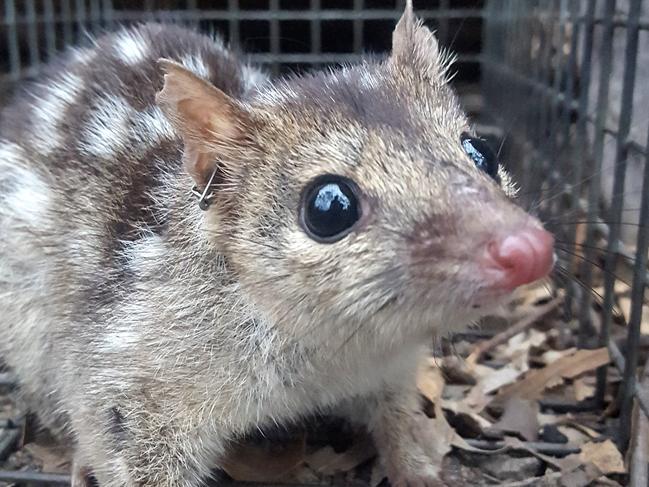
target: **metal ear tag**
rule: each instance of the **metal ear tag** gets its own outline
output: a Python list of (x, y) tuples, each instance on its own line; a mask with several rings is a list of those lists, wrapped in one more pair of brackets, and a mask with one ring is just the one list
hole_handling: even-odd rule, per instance
[(210, 191), (212, 185), (216, 175), (218, 168), (215, 168), (212, 173), (202, 193), (197, 186), (194, 186), (191, 191), (192, 195), (196, 196), (198, 199), (198, 205), (201, 210), (206, 211), (213, 202), (213, 200), (215, 193)]

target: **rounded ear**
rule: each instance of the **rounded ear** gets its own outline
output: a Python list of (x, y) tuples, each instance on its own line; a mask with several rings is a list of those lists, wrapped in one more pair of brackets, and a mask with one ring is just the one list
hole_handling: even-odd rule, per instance
[(446, 55), (439, 47), (438, 42), (433, 32), (426, 27), (421, 20), (416, 17), (413, 10), (412, 0), (407, 0), (405, 10), (392, 35), (392, 51), (390, 59), (395, 64), (401, 67), (409, 67), (425, 78), (432, 79), (444, 79), (450, 65), (453, 61), (452, 57)]
[(164, 59), (158, 61), (164, 72), (164, 87), (156, 96), (156, 101), (183, 140), (184, 144), (183, 162), (186, 169), (196, 182), (199, 187), (203, 187), (209, 180), (215, 168), (218, 155), (239, 148), (246, 143), (251, 123), (249, 115), (239, 103), (209, 83), (193, 74), (178, 63)]

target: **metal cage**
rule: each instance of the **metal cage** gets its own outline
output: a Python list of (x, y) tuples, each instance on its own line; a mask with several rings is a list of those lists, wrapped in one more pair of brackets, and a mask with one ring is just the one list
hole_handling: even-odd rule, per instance
[[(646, 48), (649, 44), (649, 4), (640, 0), (604, 0), (600, 1), (554, 0), (540, 1), (490, 0), (484, 12), (485, 40), (482, 58), (484, 100), (488, 111), (509, 137), (511, 154), (521, 163), (516, 167), (526, 200), (537, 209), (563, 245), (557, 245), (562, 260), (573, 265), (577, 275), (575, 280), (558, 279), (568, 290), (565, 311), (568, 321), (574, 316), (578, 324), (580, 347), (608, 346), (614, 363), (624, 375), (618, 402), (621, 411), (617, 442), (623, 449), (629, 442), (633, 399), (637, 399), (644, 414), (649, 413), (649, 393), (637, 378), (638, 354), (643, 306), (646, 293), (649, 208), (649, 160), (646, 103), (649, 103), (649, 72), (642, 64), (647, 58)], [(609, 335), (616, 311), (614, 298), (617, 279), (631, 286), (631, 309), (624, 355)], [(586, 406), (598, 407), (603, 404), (607, 376), (605, 367), (598, 371), (597, 392), (594, 403)], [(600, 258), (603, 262), (603, 289), (593, 294), (593, 268)], [(601, 321), (594, 319), (592, 311), (594, 303), (601, 307)], [(576, 242), (578, 224), (586, 231), (582, 243)], [(633, 184), (634, 190), (625, 192), (625, 185)]]
[[(473, 86), (481, 95), (480, 121), (488, 120), (495, 133), (503, 133), (503, 153), (522, 188), (521, 201), (537, 210), (557, 236), (560, 258), (578, 274), (572, 281), (559, 274), (556, 281), (566, 288), (565, 314), (567, 326), (574, 322), (583, 347), (607, 346), (624, 379), (618, 399), (621, 413), (617, 441), (624, 448), (630, 439), (633, 404), (649, 416), (649, 393), (638, 373), (640, 329), (647, 284), (647, 252), (649, 248), (649, 132), (647, 125), (649, 104), (649, 0), (419, 0), (416, 11), (436, 30), (441, 43), (459, 53), (455, 86)], [(201, 30), (221, 32), (232, 45), (250, 54), (250, 59), (277, 74), (357, 60), (364, 51), (384, 52), (389, 49), (390, 33), (406, 2), (402, 0), (5, 0), (0, 19), (0, 106), (21, 81), (37, 75), (41, 66), (67, 45), (86, 43), (87, 36), (123, 24), (151, 20), (189, 24)], [(610, 329), (616, 317), (615, 286), (619, 278), (632, 286), (627, 339), (621, 344), (611, 340)], [(598, 371), (598, 386), (595, 400), (561, 408), (599, 408), (603, 405), (607, 374), (606, 366)], [(604, 269), (602, 291), (590, 292), (594, 286), (593, 263), (602, 260)], [(66, 480), (37, 473), (30, 481), (54, 482)], [(633, 462), (631, 476), (642, 475), (642, 467)], [(631, 183), (637, 190), (634, 199), (624, 189)], [(600, 308), (601, 320), (594, 318), (594, 305)], [(575, 244), (580, 230), (586, 234)], [(13, 480), (9, 472), (0, 479)]]
[[(94, 35), (116, 26), (151, 20), (191, 25), (203, 31), (218, 32), (234, 47), (248, 53), (252, 62), (266, 67), (274, 74), (306, 69), (334, 63), (357, 61), (364, 52), (383, 52), (389, 49), (391, 32), (405, 5), (405, 0), (5, 0), (1, 13), (0, 50), (0, 92), (9, 90), (20, 80), (38, 73), (39, 67), (67, 45), (81, 44), (87, 41), (87, 34)], [(459, 80), (476, 81), (478, 75), (481, 38), (481, 8), (484, 0), (429, 0), (419, 5), (418, 14), (437, 32), (442, 44), (453, 47), (458, 53)]]

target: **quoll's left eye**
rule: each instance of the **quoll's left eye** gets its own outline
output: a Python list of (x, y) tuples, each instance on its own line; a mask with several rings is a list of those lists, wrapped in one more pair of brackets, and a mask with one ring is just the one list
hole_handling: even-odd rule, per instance
[(332, 243), (341, 239), (350, 232), (360, 217), (360, 205), (358, 199), (358, 193), (356, 185), (349, 179), (335, 175), (327, 175), (314, 179), (304, 191), (301, 213), (303, 225), (309, 236), (320, 243)]
[(464, 150), (469, 155), (476, 165), (476, 166), (498, 182), (500, 182), (500, 178), (498, 176), (498, 162), (497, 157), (485, 141), (477, 137), (473, 137), (467, 133), (463, 133), (461, 136), (461, 143)]

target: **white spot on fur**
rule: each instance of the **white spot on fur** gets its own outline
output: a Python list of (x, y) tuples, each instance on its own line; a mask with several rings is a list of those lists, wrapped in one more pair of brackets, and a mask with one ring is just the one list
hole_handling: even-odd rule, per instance
[(150, 235), (126, 245), (124, 252), (131, 268), (145, 271), (147, 266), (160, 261), (166, 255), (167, 250), (162, 239), (156, 235)]
[(263, 85), (268, 81), (268, 77), (265, 73), (258, 69), (247, 65), (244, 65), (242, 69), (242, 75), (244, 86), (244, 91), (247, 92), (258, 88)]
[(297, 94), (286, 85), (283, 85), (281, 90), (277, 87), (273, 87), (267, 90), (262, 92), (260, 96), (264, 103), (271, 105), (281, 105), (285, 104), (288, 100), (297, 98)]
[(136, 119), (136, 131), (143, 142), (151, 142), (151, 145), (167, 140), (175, 138), (175, 133), (173, 128), (159, 107), (155, 107), (139, 114)]
[(26, 161), (23, 149), (15, 144), (7, 143), (0, 145), (0, 180), (8, 185), (8, 192), (4, 195), (4, 199), (2, 212), (13, 218), (17, 218), (31, 225), (37, 225), (41, 223), (44, 211), (49, 205), (51, 191), (47, 184), (34, 171), (24, 167)]
[(47, 155), (56, 148), (60, 146), (62, 135), (58, 130), (58, 126), (67, 107), (74, 103), (83, 88), (83, 80), (77, 75), (66, 71), (48, 85), (43, 85), (43, 93), (42, 98), (38, 98), (33, 101), (33, 129), (32, 133), (38, 142), (37, 147), (43, 155)]
[(181, 58), (181, 62), (184, 67), (193, 73), (200, 77), (204, 79), (209, 79), (211, 73), (200, 55), (186, 55)]
[(375, 88), (379, 86), (379, 81), (376, 76), (369, 72), (363, 72), (360, 77), (360, 83), (361, 87), (369, 89)]
[(20, 164), (22, 164), (25, 159), (25, 154), (23, 149), (19, 145), (9, 142), (2, 142), (0, 145), (0, 167), (7, 166), (0, 173), (0, 179), (7, 175), (8, 171)]
[(126, 64), (133, 65), (142, 62), (146, 57), (149, 51), (149, 45), (148, 40), (143, 37), (136, 32), (130, 31), (124, 31), (118, 35), (115, 41), (115, 48), (118, 58)]
[(130, 119), (134, 116), (134, 109), (128, 105), (127, 101), (120, 97), (107, 97), (102, 99), (94, 111), (94, 115), (84, 128), (83, 137), (79, 145), (80, 150), (84, 153), (101, 157), (110, 158), (119, 152), (125, 150), (128, 140)]

